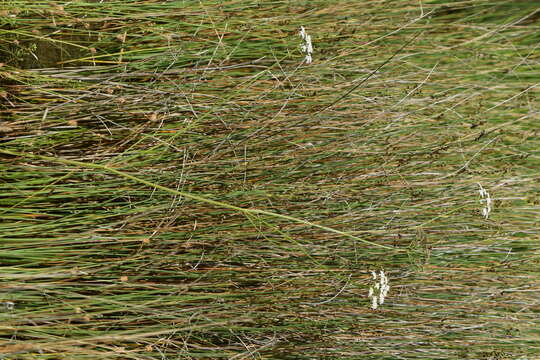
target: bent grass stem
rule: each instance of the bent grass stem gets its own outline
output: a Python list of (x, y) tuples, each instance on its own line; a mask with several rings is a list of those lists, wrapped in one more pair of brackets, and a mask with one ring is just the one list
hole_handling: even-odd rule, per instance
[(335, 233), (363, 243), (369, 245), (395, 251), (406, 251), (404, 250), (372, 242), (333, 228), (318, 224), (302, 219), (265, 210), (243, 208), (224, 202), (213, 200), (200, 195), (173, 189), (142, 179), (122, 171), (104, 165), (92, 163), (85, 163), (79, 161), (33, 154), (19, 152), (8, 150), (0, 150), (3, 154), (21, 157), (26, 157), (60, 163), (79, 166), (85, 168), (97, 169), (112, 173), (125, 178), (169, 193), (197, 201), (232, 210), (239, 212), (245, 215), (265, 215), (271, 217), (278, 218), (320, 229), (329, 232)]

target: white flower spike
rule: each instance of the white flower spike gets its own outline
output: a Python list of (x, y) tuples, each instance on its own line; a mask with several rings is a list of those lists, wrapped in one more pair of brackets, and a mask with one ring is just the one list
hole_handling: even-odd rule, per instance
[(369, 288), (368, 297), (371, 298), (371, 307), (374, 311), (381, 305), (383, 304), (386, 297), (390, 288), (388, 284), (388, 279), (385, 274), (383, 270), (381, 270), (378, 275), (373, 271), (371, 272), (373, 279), (373, 285)]
[(311, 40), (311, 36), (306, 33), (305, 28), (301, 25), (300, 31), (300, 35), (303, 41), (303, 43), (301, 46), (301, 50), (306, 54), (305, 57), (305, 62), (309, 65), (312, 61), (312, 57), (313, 49)]
[(485, 206), (482, 210), (482, 214), (486, 220), (487, 220), (492, 209), (491, 204), (492, 206), (492, 200), (489, 193), (484, 189), (480, 183), (477, 184), (480, 186), (479, 193), (481, 197), (480, 202), (481, 204), (485, 202)]

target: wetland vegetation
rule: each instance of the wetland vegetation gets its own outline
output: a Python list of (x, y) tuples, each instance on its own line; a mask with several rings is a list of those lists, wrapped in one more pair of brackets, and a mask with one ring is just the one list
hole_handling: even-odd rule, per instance
[[(533, 1), (462, 0), (165, 1), (151, 0), (42, 1), (3, 0), (0, 5), (0, 359), (532, 359), (540, 357), (539, 311), (540, 169), (539, 82), (540, 7)], [(376, 310), (370, 294), (386, 296)], [(311, 62), (307, 61), (306, 34), (312, 41)]]

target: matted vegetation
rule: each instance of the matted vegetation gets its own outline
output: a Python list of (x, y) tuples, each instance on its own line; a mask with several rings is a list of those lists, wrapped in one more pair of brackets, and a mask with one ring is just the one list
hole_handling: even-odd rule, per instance
[[(540, 133), (538, 108), (540, 13), (534, 1), (420, 1), (416, 0), (346, 1), (171, 1), (135, 0), (34, 2), (1, 1), (0, 72), (0, 253), (1, 265), (0, 359), (304, 359), (327, 358), (392, 359), (533, 359), (539, 356)], [(390, 285), (384, 304), (374, 311), (368, 293), (373, 281), (371, 271), (384, 270)], [(313, 63), (306, 64), (299, 33), (302, 25), (313, 41)], [(493, 201), (487, 215), (485, 194)]]

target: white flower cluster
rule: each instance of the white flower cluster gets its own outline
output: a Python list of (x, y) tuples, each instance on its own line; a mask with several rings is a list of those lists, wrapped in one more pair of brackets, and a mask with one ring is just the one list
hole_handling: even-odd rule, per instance
[(487, 220), (492, 209), (491, 204), (492, 204), (492, 200), (489, 193), (484, 189), (480, 183), (478, 183), (478, 184), (480, 188), (479, 193), (481, 197), (480, 202), (481, 203), (485, 202), (485, 206), (482, 210), (482, 214), (486, 220)]
[(388, 280), (383, 270), (379, 271), (379, 275), (374, 271), (371, 272), (373, 278), (374, 284), (370, 287), (368, 297), (371, 298), (372, 303), (371, 308), (375, 310), (384, 303), (385, 298), (390, 288), (388, 284)]
[(308, 65), (312, 62), (312, 57), (313, 49), (311, 41), (311, 36), (306, 33), (305, 29), (302, 25), (301, 27), (300, 34), (303, 40), (303, 45), (302, 43), (301, 48), (302, 52), (306, 53), (305, 61)]

